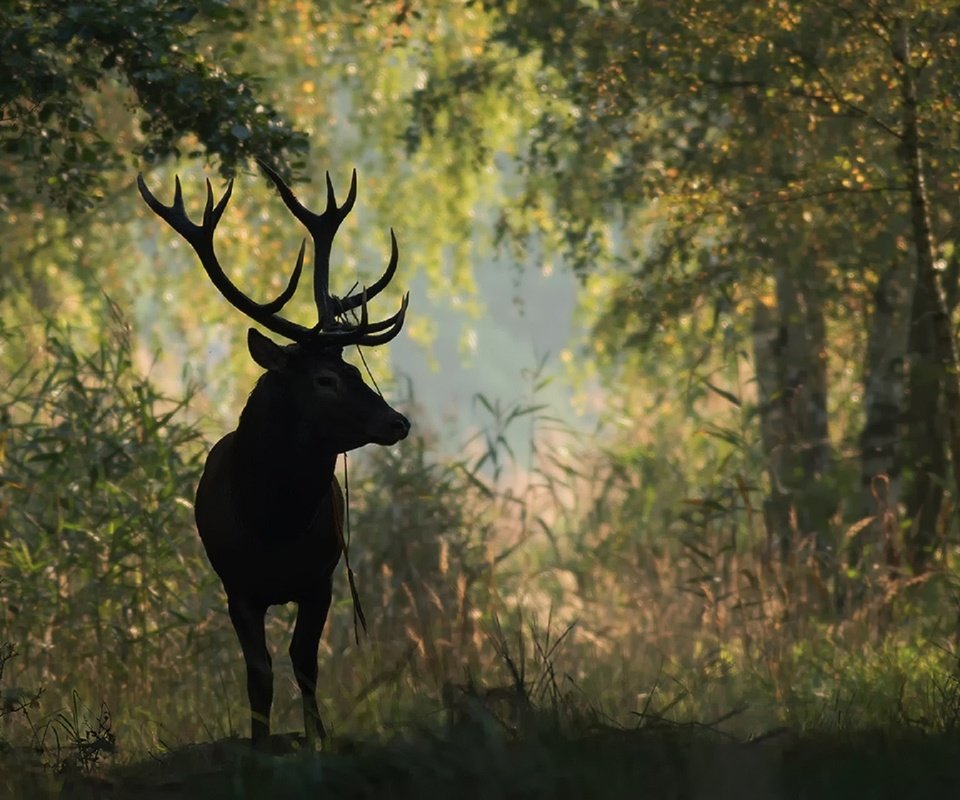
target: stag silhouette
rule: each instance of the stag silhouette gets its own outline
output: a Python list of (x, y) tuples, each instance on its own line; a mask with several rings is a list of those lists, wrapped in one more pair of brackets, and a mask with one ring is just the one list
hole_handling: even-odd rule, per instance
[[(305, 737), (310, 747), (326, 735), (316, 702), (317, 651), (331, 601), (332, 574), (341, 556), (344, 497), (333, 471), (339, 454), (368, 444), (393, 445), (407, 436), (411, 423), (364, 382), (359, 371), (342, 358), (342, 348), (349, 345), (382, 345), (397, 336), (403, 324), (410, 294), (405, 294), (399, 311), (384, 321), (369, 322), (366, 304), (390, 283), (398, 263), (397, 242), (391, 229), (391, 256), (384, 274), (371, 287), (342, 298), (329, 293), (329, 258), (334, 235), (356, 200), (356, 170), (345, 203), (339, 207), (328, 172), (326, 210), (319, 215), (304, 207), (276, 172), (260, 162), (287, 207), (309, 232), (314, 244), (314, 295), (319, 321), (309, 328), (278, 315), (293, 295), (302, 271), (306, 242), (305, 238), (287, 288), (273, 301), (258, 304), (243, 293), (228, 279), (214, 252), (213, 234), (232, 193), (233, 181), (216, 205), (209, 179), (202, 222), (198, 226), (187, 216), (178, 177), (172, 206), (161, 205), (138, 175), (138, 187), (146, 204), (192, 246), (214, 285), (229, 302), (256, 322), (293, 343), (281, 346), (251, 327), (247, 344), (253, 360), (266, 371), (257, 382), (235, 428), (211, 448), (196, 492), (195, 519), (204, 548), (226, 591), (230, 618), (238, 636), (246, 665), (252, 744), (259, 747), (269, 740), (274, 676), (264, 628), (266, 610), (270, 605), (297, 602), (297, 618), (289, 652), (302, 697)], [(345, 315), (359, 309), (360, 319), (352, 324)]]

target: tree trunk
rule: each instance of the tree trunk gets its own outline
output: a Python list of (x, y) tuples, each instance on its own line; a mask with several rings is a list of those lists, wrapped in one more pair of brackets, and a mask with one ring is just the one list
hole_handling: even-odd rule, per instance
[(854, 573), (854, 586), (849, 588), (843, 580), (838, 587), (838, 605), (841, 610), (849, 603), (858, 607), (861, 603), (866, 581), (873, 580), (880, 570), (889, 565), (890, 548), (899, 525), (898, 508), (903, 488), (904, 445), (901, 428), (904, 417), (906, 392), (905, 369), (915, 273), (909, 264), (893, 263), (881, 276), (874, 298), (874, 312), (869, 326), (865, 369), (863, 378), (865, 422), (861, 438), (861, 489), (855, 518), (858, 529), (847, 550), (847, 563)]
[[(954, 491), (960, 496), (960, 374), (948, 309), (935, 263), (935, 247), (928, 204), (914, 67), (911, 62), (910, 37), (907, 20), (902, 20), (894, 55), (900, 66), (902, 95), (902, 151), (907, 172), (911, 206), (911, 222), (916, 261), (916, 283), (911, 336), (911, 386), (910, 415), (906, 421), (915, 453), (939, 435), (935, 450), (942, 453), (944, 437), (953, 466)], [(926, 450), (927, 463), (915, 463), (915, 487), (911, 498), (918, 504), (909, 510), (920, 515), (909, 539), (907, 557), (916, 572), (924, 571), (934, 548), (940, 499), (934, 499), (947, 483), (947, 465), (938, 453)], [(943, 431), (931, 419), (942, 420)]]
[(758, 390), (760, 437), (770, 483), (770, 491), (764, 502), (764, 518), (769, 555), (782, 560), (786, 558), (792, 541), (791, 508), (790, 494), (780, 480), (783, 469), (783, 450), (786, 445), (782, 432), (787, 428), (785, 408), (781, 400), (783, 393), (777, 367), (782, 335), (775, 311), (759, 300), (754, 309), (754, 358)]
[(827, 553), (831, 544), (830, 521), (837, 508), (836, 490), (832, 478), (832, 454), (828, 433), (826, 374), (826, 330), (822, 304), (816, 289), (815, 270), (783, 268), (777, 272), (777, 308), (775, 312), (759, 302), (755, 311), (754, 347), (759, 390), (761, 434), (772, 490), (765, 504), (767, 528), (772, 552), (784, 561), (794, 555), (795, 548), (802, 543), (812, 544), (819, 558)]
[(916, 572), (922, 572), (937, 536), (937, 525), (944, 495), (945, 482), (948, 474), (947, 451), (947, 433), (943, 411), (944, 371), (941, 364), (933, 322), (934, 311), (929, 291), (921, 291), (918, 286), (912, 306), (909, 342), (909, 398), (905, 418), (905, 468), (908, 485), (904, 494), (905, 510), (911, 523), (906, 543), (906, 558)]

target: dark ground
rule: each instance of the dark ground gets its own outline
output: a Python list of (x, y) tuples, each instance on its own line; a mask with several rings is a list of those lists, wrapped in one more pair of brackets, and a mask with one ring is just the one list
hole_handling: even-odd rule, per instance
[[(508, 798), (672, 798), (687, 800), (714, 798), (790, 800), (960, 798), (960, 735), (925, 735), (908, 731), (881, 731), (828, 735), (780, 731), (751, 742), (738, 741), (695, 727), (658, 726), (631, 731), (598, 727), (576, 734), (545, 729), (517, 736), (491, 723), (437, 732), (418, 732), (383, 742), (335, 741), (320, 755), (291, 752), (281, 756), (252, 752), (245, 741), (234, 739), (182, 747), (139, 763), (98, 769), (94, 774), (59, 775), (31, 767), (12, 753), (0, 758), (0, 796), (9, 797), (118, 798), (134, 800), (174, 800), (180, 798), (372, 798), (452, 798), (456, 800)], [(274, 737), (275, 749), (290, 751), (291, 737)]]

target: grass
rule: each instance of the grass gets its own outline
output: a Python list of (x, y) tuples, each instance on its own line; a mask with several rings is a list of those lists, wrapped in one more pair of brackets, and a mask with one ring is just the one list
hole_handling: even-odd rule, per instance
[[(434, 689), (424, 656), (413, 648), (350, 699), (362, 676), (340, 685), (325, 681), (327, 722), (335, 735), (321, 754), (303, 753), (294, 734), (274, 736), (274, 755), (253, 752), (239, 736), (200, 735), (194, 743), (173, 740), (142, 749), (129, 722), (114, 729), (103, 709), (86, 709), (73, 695), (71, 706), (40, 716), (29, 700), (2, 723), (30, 721), (34, 736), (0, 754), (0, 797), (234, 798), (323, 796), (378, 799), (452, 795), (468, 798), (656, 797), (661, 798), (866, 798), (947, 797), (960, 779), (960, 692), (955, 653), (945, 648), (896, 646), (891, 640), (852, 653), (826, 635), (781, 649), (774, 682), (769, 672), (747, 671), (742, 649), (694, 667), (661, 661), (659, 672), (643, 686), (639, 666), (609, 656), (589, 666), (591, 681), (606, 688), (592, 692), (573, 677), (595, 649), (572, 628), (540, 628), (517, 616), (493, 623), (483, 638), (482, 671)], [(352, 665), (363, 673), (377, 662), (377, 650), (368, 645), (323, 666), (327, 674)], [(245, 727), (241, 676), (237, 674), (232, 698), (212, 697), (200, 713), (221, 714), (216, 704), (236, 705), (237, 728)], [(277, 694), (297, 702), (290, 682), (279, 681)], [(349, 636), (349, 608), (343, 607), (339, 628)], [(287, 727), (300, 728), (300, 719), (282, 710)], [(617, 673), (624, 683), (619, 692), (612, 678)]]
[[(411, 439), (398, 451), (379, 449), (351, 467), (352, 562), (370, 626), (369, 638), (355, 645), (350, 592), (341, 573), (320, 655), (320, 707), (334, 738), (325, 753), (270, 756), (248, 752), (243, 666), (222, 595), (193, 530), (190, 500), (205, 445), (188, 419), (186, 401), (165, 398), (132, 371), (128, 339), (122, 333), (89, 353), (77, 353), (66, 336), (50, 336), (43, 358), (24, 367), (4, 387), (0, 433), (0, 641), (0, 666), (0, 797), (228, 797), (400, 797), (455, 793), (467, 797), (938, 797), (958, 778), (955, 755), (960, 735), (960, 659), (956, 647), (956, 548), (946, 538), (928, 573), (860, 577), (861, 603), (843, 615), (828, 601), (843, 576), (797, 540), (789, 564), (771, 560), (762, 532), (760, 492), (739, 482), (727, 507), (692, 498), (690, 487), (670, 488), (677, 472), (651, 460), (648, 472), (671, 474), (653, 490), (637, 477), (637, 460), (620, 462), (555, 430), (541, 438), (534, 396), (510, 407), (487, 401), (492, 424), (455, 459), (439, 460), (425, 439)], [(293, 609), (274, 609), (268, 630), (275, 666), (274, 730), (300, 729), (300, 703), (286, 654)], [(529, 423), (529, 459), (520, 465), (510, 451), (507, 429)]]
[(91, 771), (32, 771), (8, 755), (3, 758), (5, 779), (0, 785), (10, 797), (215, 798), (298, 798), (316, 796), (374, 799), (443, 796), (467, 798), (766, 798), (932, 798), (952, 796), (960, 779), (960, 764), (956, 757), (960, 736), (904, 730), (865, 730), (841, 733), (810, 732), (803, 736), (784, 729), (753, 740), (738, 740), (703, 726), (648, 723), (629, 729), (596, 723), (585, 726), (559, 725), (553, 714), (533, 714), (521, 729), (512, 728), (485, 711), (448, 727), (412, 728), (388, 738), (334, 740), (322, 754), (267, 755), (251, 751), (247, 743), (233, 739), (182, 747), (133, 764)]

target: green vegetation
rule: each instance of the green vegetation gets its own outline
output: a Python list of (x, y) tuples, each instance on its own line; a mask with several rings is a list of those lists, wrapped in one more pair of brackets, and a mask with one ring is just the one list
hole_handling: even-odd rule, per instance
[[(0, 795), (273, 796), (609, 796), (758, 797), (941, 796), (956, 784), (960, 708), (957, 503), (960, 403), (955, 336), (960, 280), (956, 206), (960, 5), (954, 2), (608, 2), (226, 3), (66, 4), (58, 14), (21, 0), (0, 12), (4, 82), (0, 102)], [(578, 329), (557, 360), (517, 378), (514, 397), (477, 397), (484, 425), (458, 434), (454, 456), (425, 422), (436, 410), (414, 385), (401, 405), (415, 421), (415, 438), (350, 458), (351, 557), (370, 630), (358, 647), (346, 577), (341, 573), (320, 655), (320, 702), (335, 739), (322, 756), (248, 754), (242, 659), (192, 521), (192, 496), (208, 444), (231, 425), (256, 373), (241, 343), (245, 325), (207, 283), (188, 252), (139, 209), (131, 180), (140, 169), (165, 202), (178, 170), (193, 214), (202, 202), (197, 158), (230, 176), (259, 154), (297, 175), (342, 177), (357, 163), (362, 201), (336, 244), (338, 281), (380, 274), (390, 225), (399, 232), (404, 285), (414, 288), (410, 337), (421, 345), (462, 337), (511, 302), (477, 289), (494, 251), (531, 273), (570, 270), (580, 278)], [(245, 175), (218, 233), (218, 251), (234, 279), (257, 296), (275, 296), (300, 241), (267, 188)], [(285, 653), (292, 610), (273, 609), (268, 629), (276, 671), (275, 730), (300, 726), (299, 698)], [(544, 400), (559, 382), (600, 420), (588, 433)], [(428, 304), (463, 320), (461, 331), (439, 330)], [(374, 375), (386, 373), (386, 353), (368, 352)]]

